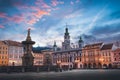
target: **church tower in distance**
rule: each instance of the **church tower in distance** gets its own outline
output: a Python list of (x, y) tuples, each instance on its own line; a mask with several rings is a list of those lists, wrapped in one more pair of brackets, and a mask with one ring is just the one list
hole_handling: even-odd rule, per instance
[(69, 50), (71, 48), (70, 45), (70, 36), (68, 31), (67, 24), (66, 26), (64, 36), (64, 42), (62, 42), (62, 50)]
[(83, 42), (81, 35), (80, 38), (78, 42), (79, 48), (81, 48), (81, 50), (84, 45), (84, 40)]

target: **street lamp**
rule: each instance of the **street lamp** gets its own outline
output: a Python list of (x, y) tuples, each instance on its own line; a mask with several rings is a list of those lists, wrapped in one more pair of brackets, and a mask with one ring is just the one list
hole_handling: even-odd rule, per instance
[(105, 59), (101, 58), (98, 60), (103, 63), (103, 60)]

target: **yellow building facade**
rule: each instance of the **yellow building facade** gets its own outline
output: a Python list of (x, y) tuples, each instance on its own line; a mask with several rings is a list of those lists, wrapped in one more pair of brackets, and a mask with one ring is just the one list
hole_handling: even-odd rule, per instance
[(8, 66), (8, 46), (2, 41), (0, 41), (0, 66)]
[(112, 66), (112, 64), (113, 60), (112, 62), (113, 58), (112, 58), (114, 46), (111, 42), (111, 44), (104, 44), (101, 49), (101, 53), (100, 57), (102, 66), (102, 68), (108, 68), (106, 67), (111, 68)]
[(100, 52), (100, 48), (102, 45), (102, 43), (97, 43), (95, 44), (90, 44), (83, 47), (82, 52), (82, 58), (83, 68), (100, 68), (101, 67), (101, 63), (100, 56), (101, 55)]

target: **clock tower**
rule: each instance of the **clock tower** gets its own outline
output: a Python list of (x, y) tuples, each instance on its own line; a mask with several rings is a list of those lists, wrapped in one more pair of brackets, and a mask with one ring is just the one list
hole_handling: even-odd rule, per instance
[(70, 36), (68, 31), (67, 24), (66, 26), (64, 36), (64, 42), (62, 42), (62, 50), (69, 50), (71, 48), (70, 45)]

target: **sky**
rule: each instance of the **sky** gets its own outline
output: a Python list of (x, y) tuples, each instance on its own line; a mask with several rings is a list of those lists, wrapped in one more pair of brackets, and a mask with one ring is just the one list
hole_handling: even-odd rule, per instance
[(61, 44), (64, 40), (64, 34), (66, 26), (66, 23), (69, 30), (71, 43), (77, 44), (78, 40), (81, 35), (83, 39), (86, 44), (98, 42), (110, 42), (120, 40), (120, 0), (0, 0), (0, 40), (8, 40), (23, 41), (26, 39), (27, 31), (28, 28), (31, 28), (31, 39), (37, 43), (33, 46), (49, 46), (53, 45), (54, 41), (58, 44), (56, 45), (61, 46)]

